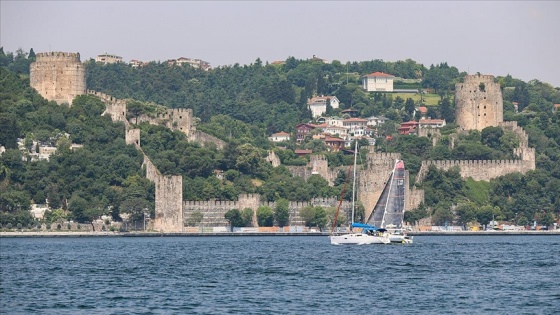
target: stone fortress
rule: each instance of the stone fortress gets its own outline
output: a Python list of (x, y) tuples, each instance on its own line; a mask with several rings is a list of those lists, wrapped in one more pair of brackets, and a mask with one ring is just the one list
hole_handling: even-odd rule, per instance
[[(141, 148), (140, 131), (128, 121), (126, 100), (121, 100), (100, 92), (85, 89), (85, 67), (79, 62), (79, 54), (55, 52), (37, 54), (37, 61), (31, 64), (30, 79), (34, 88), (46, 99), (70, 104), (75, 96), (83, 94), (95, 95), (107, 106), (104, 114), (110, 115), (114, 122), (122, 121), (125, 125), (126, 143), (135, 145), (144, 155), (143, 167), (147, 178), (155, 184), (155, 218), (152, 228), (157, 231), (169, 233), (186, 232), (185, 221), (196, 212), (202, 213), (203, 219), (200, 225), (206, 227), (226, 227), (228, 224), (223, 215), (229, 210), (249, 208), (253, 210), (253, 222), (256, 226), (256, 210), (261, 206), (275, 207), (275, 203), (261, 202), (259, 195), (240, 195), (237, 201), (182, 201), (183, 183), (181, 175), (162, 175)], [(503, 123), (501, 94), (499, 86), (494, 83), (492, 76), (467, 77), (464, 83), (457, 86), (457, 120), (464, 130), (481, 129), (487, 126), (498, 126), (514, 131), (522, 140), (522, 145), (516, 151), (522, 160), (508, 161), (424, 161), (417, 179), (427, 172), (428, 166), (432, 164), (441, 169), (448, 169), (454, 166), (460, 166), (463, 177), (472, 177), (478, 180), (486, 180), (512, 172), (524, 172), (535, 167), (535, 150), (527, 146), (527, 134), (513, 122)], [(368, 217), (381, 193), (396, 160), (400, 158), (400, 154), (375, 152), (371, 146), (365, 162), (357, 171), (358, 199), (363, 205)], [(155, 117), (139, 116), (137, 121), (164, 126), (185, 133), (189, 141), (212, 142), (219, 148), (223, 148), (224, 142), (212, 136), (196, 130), (196, 120), (191, 109), (168, 109), (166, 113)], [(329, 167), (325, 156), (313, 155), (306, 166), (288, 167), (294, 176), (300, 176), (305, 179), (314, 174), (320, 175), (332, 185), (339, 171), (348, 169), (344, 167)], [(315, 199), (308, 202), (289, 202), (290, 225), (304, 225), (298, 211), (308, 205), (328, 207), (336, 207), (338, 203), (337, 197)], [(424, 192), (415, 188), (410, 189), (407, 177), (405, 209), (415, 209), (424, 199)], [(279, 166), (279, 159), (271, 153), (267, 159), (275, 166)], [(343, 201), (341, 209), (349, 214), (351, 210), (351, 204)]]
[[(448, 170), (454, 167), (459, 166), (463, 178), (471, 177), (478, 181), (482, 180), (487, 181), (513, 172), (525, 173), (536, 168), (535, 161), (535, 149), (528, 146), (528, 134), (514, 121), (510, 122), (503, 122), (503, 100), (500, 85), (494, 81), (494, 76), (476, 74), (466, 76), (463, 83), (457, 83), (455, 88), (456, 92), (455, 97), (455, 116), (460, 129), (458, 133), (465, 133), (471, 130), (482, 130), (488, 126), (498, 127), (516, 134), (520, 142), (519, 147), (514, 149), (514, 154), (520, 159), (516, 160), (457, 160), (423, 161), (416, 181), (421, 182), (427, 173), (429, 165), (433, 165), (439, 169)], [(433, 130), (434, 145), (441, 136), (438, 130)], [(454, 139), (458, 135), (451, 135), (450, 147), (454, 146)]]
[(30, 85), (34, 88), (46, 99), (50, 101), (54, 101), (59, 104), (66, 103), (70, 105), (75, 97), (86, 93), (85, 66), (80, 62), (80, 53), (52, 52), (46, 53), (37, 53), (35, 62), (30, 65)]

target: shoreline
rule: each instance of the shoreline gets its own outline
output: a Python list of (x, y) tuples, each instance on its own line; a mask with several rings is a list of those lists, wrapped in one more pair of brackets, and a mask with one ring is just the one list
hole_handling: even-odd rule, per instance
[[(220, 237), (229, 236), (241, 237), (248, 236), (328, 236), (330, 232), (312, 232), (300, 233), (278, 232), (242, 232), (198, 233), (168, 233), (152, 232), (148, 231), (144, 232), (70, 232), (36, 232), (19, 231), (15, 232), (0, 232), (0, 238), (11, 238), (26, 237), (34, 238), (65, 237)], [(482, 236), (525, 235), (533, 236), (554, 235), (560, 235), (560, 230), (547, 230), (545, 231), (438, 231), (408, 232), (407, 234), (411, 236)]]

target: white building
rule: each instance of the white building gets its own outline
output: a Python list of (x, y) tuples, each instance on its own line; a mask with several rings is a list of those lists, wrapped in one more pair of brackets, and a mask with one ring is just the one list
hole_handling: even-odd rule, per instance
[(333, 109), (337, 109), (339, 108), (340, 102), (336, 97), (337, 96), (318, 96), (310, 99), (307, 103), (308, 106), (312, 113), (313, 118), (314, 117), (319, 117), (326, 112), (327, 103), (330, 101), (330, 105)]
[(389, 119), (382, 116), (377, 117), (373, 116), (367, 118), (368, 122), (367, 123), (368, 126), (372, 126), (373, 127), (378, 126), (385, 123), (385, 122), (389, 120)]
[(122, 57), (105, 53), (105, 54), (98, 55), (96, 58), (96, 62), (100, 62), (105, 64), (109, 64), (123, 62), (123, 61)]
[(369, 92), (393, 92), (393, 80), (395, 76), (381, 72), (375, 72), (370, 74), (369, 74), (362, 77), (362, 85), (363, 89)]
[(280, 133), (275, 133), (271, 135), (268, 139), (273, 142), (277, 142), (288, 141), (290, 140), (290, 134), (285, 132), (278, 132)]

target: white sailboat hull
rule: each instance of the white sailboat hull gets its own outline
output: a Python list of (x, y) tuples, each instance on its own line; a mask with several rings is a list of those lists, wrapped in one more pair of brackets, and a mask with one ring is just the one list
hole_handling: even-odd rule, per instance
[(389, 238), (391, 243), (402, 243), (409, 244), (413, 243), (413, 239), (412, 236), (408, 236), (400, 234), (389, 234)]
[(332, 245), (360, 245), (381, 244), (389, 244), (390, 240), (388, 234), (378, 235), (371, 235), (360, 233), (349, 233), (351, 234), (333, 235), (330, 236), (330, 240)]

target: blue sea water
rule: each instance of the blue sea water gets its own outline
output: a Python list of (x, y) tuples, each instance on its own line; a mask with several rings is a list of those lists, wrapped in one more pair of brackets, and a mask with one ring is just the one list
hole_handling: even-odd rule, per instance
[(560, 310), (560, 236), (417, 236), (413, 245), (332, 246), (327, 237), (308, 236), (230, 237), (130, 237), (0, 238), (0, 314), (376, 314), (558, 314)]

